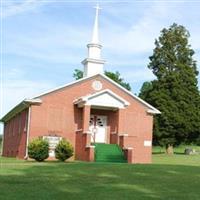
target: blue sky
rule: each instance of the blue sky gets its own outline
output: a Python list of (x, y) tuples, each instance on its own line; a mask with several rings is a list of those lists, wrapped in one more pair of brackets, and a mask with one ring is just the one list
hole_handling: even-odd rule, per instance
[[(92, 32), (95, 12), (94, 8), (96, 1), (43, 1), (37, 0), (11, 1), (7, 0), (2, 2), (2, 46), (3, 96), (1, 116), (7, 112), (16, 104), (25, 98), (30, 97), (47, 90), (67, 83), (73, 80), (72, 74), (75, 68), (82, 69), (81, 61), (86, 57), (87, 53), (86, 44), (90, 41)], [(110, 1), (99, 1), (102, 8), (100, 15), (100, 40), (103, 46), (102, 56), (107, 62), (105, 66), (105, 70), (119, 71), (126, 81), (130, 83), (132, 88), (132, 92), (138, 94), (140, 88), (143, 82), (152, 80), (154, 77), (151, 71), (147, 67), (149, 61), (148, 58), (152, 53), (154, 46), (154, 40), (159, 36), (161, 28), (168, 27), (175, 22), (184, 26), (189, 30), (191, 35), (190, 42), (196, 53), (195, 58), (198, 62), (198, 68), (200, 71), (200, 2), (196, 1)], [(200, 75), (198, 79), (200, 83)]]

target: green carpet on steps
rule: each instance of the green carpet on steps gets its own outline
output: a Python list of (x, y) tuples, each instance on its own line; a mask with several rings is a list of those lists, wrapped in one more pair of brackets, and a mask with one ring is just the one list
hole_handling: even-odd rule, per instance
[(98, 162), (111, 162), (122, 163), (126, 163), (127, 161), (124, 156), (124, 154), (121, 148), (116, 144), (109, 144), (99, 143), (95, 143), (95, 161)]

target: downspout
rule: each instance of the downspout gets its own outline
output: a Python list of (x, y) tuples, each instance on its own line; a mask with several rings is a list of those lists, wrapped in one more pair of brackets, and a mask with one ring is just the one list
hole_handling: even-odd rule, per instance
[(28, 116), (27, 127), (27, 131), (26, 146), (26, 153), (24, 159), (28, 159), (28, 147), (29, 141), (30, 129), (30, 125), (31, 111), (31, 106), (30, 104), (28, 111)]

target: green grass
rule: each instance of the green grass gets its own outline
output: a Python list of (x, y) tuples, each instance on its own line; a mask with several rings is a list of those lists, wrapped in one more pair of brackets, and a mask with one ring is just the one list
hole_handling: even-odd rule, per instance
[(21, 199), (33, 200), (38, 199), (46, 200), (50, 199), (69, 200), (93, 199), (102, 200), (106, 199), (124, 200), (128, 199), (143, 200), (163, 200), (185, 200), (200, 200), (200, 155), (196, 155), (188, 156), (180, 154), (177, 154), (170, 156), (163, 154), (153, 154), (153, 164), (145, 165), (140, 164), (134, 165), (127, 164), (101, 163), (71, 162), (72, 163), (48, 162), (38, 163), (31, 161), (23, 161), (10, 158), (0, 158), (0, 199), (4, 200), (8, 200), (12, 199), (16, 200)]
[[(200, 146), (190, 145), (181, 145), (177, 147), (174, 147), (174, 153), (177, 154), (184, 154), (185, 147), (186, 148), (190, 148), (194, 149), (198, 152), (200, 152)], [(153, 147), (153, 154), (160, 154), (165, 153), (165, 148), (163, 147), (155, 146), (157, 147)]]

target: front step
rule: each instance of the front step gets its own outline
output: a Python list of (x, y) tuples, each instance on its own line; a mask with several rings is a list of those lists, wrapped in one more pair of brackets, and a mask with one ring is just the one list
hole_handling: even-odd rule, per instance
[(122, 163), (126, 163), (127, 161), (124, 156), (124, 154), (121, 148), (116, 144), (111, 144), (95, 143), (95, 161), (98, 162), (111, 162)]

